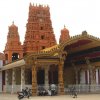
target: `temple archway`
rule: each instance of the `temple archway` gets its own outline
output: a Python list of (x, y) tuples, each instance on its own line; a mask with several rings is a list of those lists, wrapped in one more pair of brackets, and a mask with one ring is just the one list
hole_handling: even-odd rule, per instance
[(45, 80), (45, 76), (44, 72), (45, 74), (44, 69), (39, 69), (37, 72), (37, 84), (40, 85), (44, 85), (45, 83), (44, 78)]
[(50, 66), (49, 75), (49, 84), (58, 84), (58, 67), (54, 65), (52, 65)]
[(13, 53), (12, 56), (12, 61), (19, 59), (19, 54), (17, 53)]

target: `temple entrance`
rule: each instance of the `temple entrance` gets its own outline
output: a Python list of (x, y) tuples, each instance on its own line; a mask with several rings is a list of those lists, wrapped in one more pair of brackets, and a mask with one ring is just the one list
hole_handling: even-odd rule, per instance
[(13, 53), (12, 56), (12, 61), (17, 60), (19, 58), (19, 54), (17, 53)]
[(57, 66), (52, 66), (49, 71), (49, 84), (58, 84), (58, 70)]
[(44, 69), (39, 69), (37, 72), (37, 84), (40, 85), (44, 85), (45, 81), (44, 83), (45, 76), (45, 72)]
[(32, 70), (27, 68), (26, 70), (25, 68), (25, 84), (29, 85), (32, 84)]

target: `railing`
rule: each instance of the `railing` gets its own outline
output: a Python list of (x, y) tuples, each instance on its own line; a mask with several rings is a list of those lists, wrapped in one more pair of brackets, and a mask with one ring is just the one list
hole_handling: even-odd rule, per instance
[[(83, 84), (79, 84), (77, 85), (68, 85), (68, 87), (66, 88), (64, 88), (65, 93), (69, 93), (74, 86), (76, 90), (78, 93), (100, 93), (100, 85), (89, 85)], [(4, 85), (3, 88), (3, 92), (10, 93), (18, 93), (16, 92), (21, 91), (21, 85), (13, 85), (15, 86), (9, 85)], [(50, 87), (50, 85), (38, 85), (37, 87), (37, 91), (38, 93), (38, 89), (41, 88), (45, 88), (47, 91)], [(27, 87), (31, 89), (32, 89), (32, 85), (23, 85), (22, 87), (24, 90), (26, 86)], [(58, 92), (59, 87), (60, 86), (56, 85), (56, 86)]]
[[(22, 90), (20, 89), (25, 89), (27, 87), (31, 89), (32, 89), (32, 85), (12, 85), (14, 86), (10, 85), (3, 85), (3, 92), (10, 93), (17, 93), (17, 92)], [(50, 89), (50, 85), (49, 84), (47, 85), (37, 85), (37, 93), (39, 89), (43, 89), (43, 88), (47, 90)], [(56, 85), (56, 89), (58, 89), (58, 85)]]
[[(45, 84), (47, 85), (42, 84), (44, 85), (39, 85), (38, 84), (37, 89), (40, 88), (45, 88), (46, 90), (50, 89), (51, 84), (47, 84), (49, 85)], [(58, 88), (58, 84), (55, 84), (55, 87)]]
[(83, 84), (85, 85), (80, 84), (78, 85), (68, 85), (68, 88), (65, 88), (65, 92), (67, 93), (70, 92), (73, 87), (75, 87), (76, 91), (79, 93), (100, 93), (100, 85), (87, 85)]
[[(14, 86), (10, 85), (3, 85), (3, 92), (10, 93), (18, 93), (16, 92), (21, 91), (21, 85), (12, 85)], [(22, 87), (24, 90), (26, 86), (27, 87), (31, 89), (32, 87), (32, 85), (23, 85)]]
[[(56, 95), (58, 92), (58, 85), (56, 84), (46, 84), (44, 85), (38, 85), (37, 88), (37, 95), (51, 95), (51, 90), (54, 90)], [(45, 92), (44, 93), (44, 91), (45, 91)]]

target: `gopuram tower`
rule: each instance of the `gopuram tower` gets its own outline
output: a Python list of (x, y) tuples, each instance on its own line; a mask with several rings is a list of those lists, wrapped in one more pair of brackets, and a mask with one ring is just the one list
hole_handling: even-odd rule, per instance
[(60, 40), (59, 38), (59, 43), (62, 43), (70, 39), (69, 31), (64, 25), (64, 27), (61, 31)]
[(31, 2), (29, 8), (28, 23), (26, 25), (26, 30), (25, 39), (23, 45), (24, 54), (26, 54), (30, 52), (34, 52), (34, 51), (36, 52), (46, 48), (50, 47), (54, 45), (56, 45), (56, 43), (55, 36), (53, 31), (52, 24), (50, 17), (50, 13), (49, 8), (48, 6), (37, 5), (39, 6), (35, 5), (32, 5)]
[(4, 63), (8, 63), (11, 62), (20, 58), (23, 58), (23, 49), (21, 44), (19, 35), (18, 30), (18, 28), (15, 24), (14, 26), (14, 21), (10, 27), (9, 25), (9, 31), (7, 37), (7, 41), (4, 52), (6, 62)]

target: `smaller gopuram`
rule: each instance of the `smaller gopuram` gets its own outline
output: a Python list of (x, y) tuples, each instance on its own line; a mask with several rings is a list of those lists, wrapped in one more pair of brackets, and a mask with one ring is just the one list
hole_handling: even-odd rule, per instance
[(61, 34), (59, 39), (59, 43), (62, 43), (70, 39), (69, 31), (65, 26), (64, 24), (64, 28), (61, 30)]
[(14, 24), (14, 21), (10, 27), (9, 25), (9, 31), (7, 37), (7, 43), (6, 43), (4, 52), (5, 58), (5, 62), (6, 64), (13, 61), (23, 57), (23, 49), (21, 44), (19, 35), (18, 31), (18, 27)]

